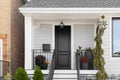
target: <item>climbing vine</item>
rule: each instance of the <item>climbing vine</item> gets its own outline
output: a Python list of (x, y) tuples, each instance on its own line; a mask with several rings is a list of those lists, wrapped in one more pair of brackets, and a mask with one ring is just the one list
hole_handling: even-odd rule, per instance
[(105, 20), (105, 17), (103, 16), (101, 16), (101, 18), (103, 21), (102, 20), (98, 26), (99, 27), (98, 30), (97, 34), (94, 40), (95, 40), (96, 44), (95, 48), (93, 49), (94, 57), (94, 65), (98, 70), (98, 72), (96, 74), (96, 80), (106, 80), (107, 76), (107, 74), (104, 67), (105, 63), (104, 56), (103, 58), (104, 51), (102, 47), (102, 37), (104, 33), (104, 31), (106, 28), (106, 24), (104, 20)]

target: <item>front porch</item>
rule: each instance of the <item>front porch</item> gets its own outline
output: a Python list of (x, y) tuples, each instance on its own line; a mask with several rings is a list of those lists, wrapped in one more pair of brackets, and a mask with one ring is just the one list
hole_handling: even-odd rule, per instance
[[(89, 14), (86, 10), (86, 12), (80, 12), (80, 11), (72, 13), (70, 10), (69, 13), (66, 11), (62, 12), (62, 11), (57, 12), (56, 10), (55, 12), (49, 11), (51, 12), (39, 11), (41, 12), (29, 13), (31, 14), (27, 13), (25, 14), (23, 13), (25, 17), (25, 67), (26, 71), (33, 70), (34, 70), (35, 66), (36, 66), (35, 57), (39, 55), (38, 53), (37, 55), (32, 52), (40, 53), (38, 52), (35, 51), (38, 50), (43, 50), (43, 44), (47, 44), (50, 46), (49, 49), (52, 52), (46, 56), (47, 54), (42, 55), (45, 56), (48, 66), (46, 70), (43, 70), (42, 70), (45, 75), (44, 71), (46, 72), (46, 71), (50, 70), (49, 72), (53, 69), (50, 69), (49, 65), (51, 65), (52, 61), (52, 55), (55, 49), (57, 55), (59, 55), (58, 53), (62, 54), (62, 56), (60, 56), (54, 60), (56, 62), (61, 66), (61, 64), (63, 68), (61, 69), (61, 67), (59, 68), (58, 64), (57, 65), (58, 67), (56, 69), (56, 63), (54, 63), (55, 67), (55, 71), (58, 70), (66, 70), (72, 71), (73, 70), (77, 71), (76, 56), (76, 50), (81, 46), (83, 50), (90, 47), (91, 49), (95, 47), (94, 40), (97, 30), (97, 22), (100, 16), (101, 16), (101, 12), (89, 12)], [(109, 26), (106, 31), (104, 38), (103, 36), (104, 43), (108, 43), (111, 41), (107, 40), (111, 37), (109, 37), (109, 33), (111, 28), (111, 17), (115, 15), (119, 15), (120, 14), (106, 12), (106, 13), (103, 14), (106, 16), (108, 25)], [(105, 53), (109, 53), (109, 50), (107, 49), (110, 49), (109, 44), (107, 45), (103, 45), (103, 48), (105, 48)], [(61, 20), (64, 24), (63, 28), (61, 28), (59, 24), (60, 24)], [(106, 55), (110, 55), (109, 54), (105, 54), (105, 58), (106, 60), (110, 60), (109, 59)], [(93, 68), (91, 72), (91, 73), (95, 74), (94, 70), (95, 71), (98, 72)], [(69, 27), (66, 32), (63, 29), (65, 29), (68, 25)], [(90, 70), (82, 70), (84, 71), (82, 74), (89, 71)], [(58, 37), (58, 35), (62, 35), (63, 38)], [(56, 31), (56, 27), (59, 26), (59, 27)], [(59, 52), (60, 49), (63, 52)], [(66, 66), (67, 64), (67, 68), (63, 66)], [(58, 34), (56, 37), (56, 33)], [(65, 33), (65, 35), (62, 34)], [(67, 34), (67, 38), (66, 36)], [(108, 71), (110, 71), (109, 69)], [(64, 54), (66, 55), (63, 55)], [(108, 65), (107, 66), (108, 68)]]
[[(59, 62), (62, 60), (68, 61), (69, 67), (65, 69), (76, 69), (75, 55), (76, 49), (80, 46), (83, 48), (81, 49), (85, 49), (90, 47), (91, 49), (94, 48), (94, 38), (96, 34), (96, 24), (100, 14), (80, 14), (76, 13), (72, 14), (58, 14), (60, 13), (55, 14), (49, 13), (51, 14), (44, 14), (40, 13), (42, 14), (38, 14), (31, 16), (33, 17), (25, 17), (25, 21), (26, 25), (25, 29), (26, 35), (25, 43), (26, 47), (25, 54), (25, 69), (33, 69), (35, 66), (35, 58), (38, 54), (33, 54), (33, 51), (36, 53), (42, 52), (38, 50), (44, 50), (42, 46), (45, 44), (49, 44), (51, 52), (49, 53), (52, 53), (54, 49), (55, 50), (62, 50), (62, 53), (60, 53), (60, 54), (57, 59), (59, 59), (58, 62)], [(65, 32), (57, 33), (56, 28), (60, 24), (61, 20), (63, 20), (64, 26), (65, 29), (67, 25), (68, 26), (70, 27), (70, 32), (64, 34), (69, 34), (69, 38), (65, 39), (64, 36), (61, 36), (64, 38), (60, 38), (60, 39), (57, 43), (56, 35), (57, 36), (56, 34), (61, 35), (64, 35), (60, 33), (64, 33)], [(51, 60), (51, 54), (48, 54), (49, 58), (49, 60)], [(63, 53), (64, 54), (64, 52), (67, 53), (64, 55), (61, 55)], [(48, 61), (49, 64), (51, 62), (49, 61)], [(62, 64), (57, 64), (60, 65), (64, 65)], [(65, 47), (63, 46), (68, 45)], [(61, 30), (62, 29), (58, 30), (61, 31)], [(68, 44), (67, 42), (68, 39)], [(37, 49), (38, 51), (36, 52)], [(69, 51), (67, 52), (64, 51)], [(62, 58), (64, 57), (65, 59)], [(58, 46), (59, 44), (60, 46)], [(59, 47), (59, 49), (57, 48)], [(32, 49), (32, 53), (31, 51)], [(34, 55), (34, 59), (33, 57)], [(60, 41), (61, 40), (61, 43)]]
[[(77, 13), (71, 14), (73, 13), (68, 14), (64, 13), (65, 14), (55, 13), (49, 13), (51, 14), (45, 13), (46, 14), (39, 13), (41, 14), (32, 14), (32, 16), (26, 16), (25, 19), (25, 62), (25, 68), (28, 74), (32, 75), (34, 71), (36, 65), (42, 66), (42, 71), (45, 76), (49, 77), (49, 75), (53, 75), (53, 76), (55, 79), (61, 76), (62, 72), (70, 72), (68, 73), (64, 73), (64, 76), (63, 74), (65, 80), (68, 79), (70, 80), (70, 77), (75, 78), (73, 79), (77, 80), (78, 74), (77, 76), (79, 69), (76, 67), (78, 67), (76, 57), (77, 48), (78, 49), (80, 45), (83, 51), (84, 50), (87, 48), (93, 49), (95, 45), (94, 44), (94, 38), (96, 34), (97, 22), (99, 18), (100, 14), (81, 14)], [(90, 62), (92, 62), (89, 66), (87, 62), (87, 66), (86, 68), (80, 64), (79, 66), (80, 70), (80, 74), (96, 74), (97, 70), (93, 70), (95, 69), (93, 66), (93, 61), (90, 60)], [(41, 62), (39, 62), (37, 63), (38, 60), (35, 58), (41, 58), (39, 57), (43, 57), (44, 61), (42, 65)], [(64, 25), (62, 28), (59, 24), (61, 23), (61, 20), (64, 24)], [(93, 60), (92, 54), (88, 56), (87, 57)], [(53, 59), (53, 54), (55, 54), (54, 58)], [(83, 53), (83, 56), (79, 56), (82, 58), (84, 55)], [(80, 57), (78, 62), (80, 62)]]

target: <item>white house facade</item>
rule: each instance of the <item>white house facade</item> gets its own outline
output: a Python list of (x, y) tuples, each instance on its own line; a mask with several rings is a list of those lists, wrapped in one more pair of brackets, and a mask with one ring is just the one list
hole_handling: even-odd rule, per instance
[[(24, 5), (24, 6), (19, 8), (20, 12), (24, 15), (25, 21), (25, 68), (28, 72), (30, 75), (34, 69), (36, 63), (35, 61), (35, 57), (39, 55), (38, 54), (40, 49), (43, 50), (43, 45), (45, 44), (47, 48), (50, 48), (51, 53), (55, 50), (60, 51), (57, 58), (54, 60), (58, 63), (55, 63), (55, 70), (61, 70), (61, 72), (64, 72), (64, 70), (72, 71), (76, 70), (76, 51), (79, 47), (80, 46), (83, 50), (87, 48), (89, 48), (93, 49), (95, 46), (94, 37), (95, 39), (97, 28), (97, 23), (101, 15), (104, 15), (106, 18), (107, 24), (105, 32), (102, 39), (103, 39), (103, 44), (102, 46), (104, 50), (104, 56), (106, 64), (105, 65), (106, 72), (109, 74), (120, 74), (120, 65), (119, 63), (120, 57), (114, 57), (113, 54), (113, 26), (113, 20), (115, 19), (119, 19), (120, 17), (120, 9), (119, 2), (117, 6), (117, 2), (112, 5), (106, 4), (104, 2), (102, 7), (102, 1), (97, 1), (96, 4), (90, 3), (85, 5), (84, 3), (77, 3), (77, 1), (83, 1), (81, 0), (76, 0), (70, 3), (69, 2), (65, 2), (69, 4), (65, 4), (63, 0), (60, 1), (56, 0), (54, 0), (59, 2), (53, 2), (53, 6), (52, 3), (53, 0), (49, 0), (50, 1), (47, 3), (44, 2), (48, 0), (38, 0), (32, 1), (30, 1)], [(94, 74), (98, 71), (97, 70), (91, 69), (89, 70), (81, 70), (81, 73), (86, 74), (86, 73), (90, 74)], [(51, 62), (52, 60), (52, 56), (48, 51), (49, 55), (48, 63)], [(45, 69), (42, 73), (46, 74), (49, 72)], [(114, 1), (110, 0), (110, 2), (107, 2), (112, 4), (113, 2)], [(61, 22), (62, 22), (64, 26), (60, 27)], [(43, 56), (47, 56), (44, 53)], [(49, 69), (49, 64), (48, 64), (48, 68), (46, 69)], [(82, 5), (83, 6), (78, 6), (78, 5)], [(72, 5), (74, 6), (70, 6), (70, 4)], [(32, 53), (36, 53), (36, 55), (34, 54)], [(95, 5), (99, 4), (98, 5), (98, 6)], [(90, 0), (93, 1), (95, 0)], [(65, 6), (68, 5), (67, 7)]]

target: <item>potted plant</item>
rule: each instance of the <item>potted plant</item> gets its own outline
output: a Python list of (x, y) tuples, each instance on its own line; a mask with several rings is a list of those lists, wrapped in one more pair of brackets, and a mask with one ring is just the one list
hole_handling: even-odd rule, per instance
[(81, 66), (82, 68), (80, 69), (88, 69), (89, 67), (89, 61), (90, 61), (88, 57), (87, 56), (83, 56), (82, 58), (81, 56), (80, 63), (81, 61)]
[(46, 61), (46, 60), (45, 56), (41, 55), (39, 55), (35, 57), (35, 61), (36, 65), (40, 67), (42, 69), (47, 69), (48, 65)]
[(94, 56), (93, 53), (93, 49), (90, 48), (92, 47), (89, 47), (85, 49), (85, 54), (89, 59), (89, 69), (93, 69), (94, 68), (93, 65)]
[(49, 64), (51, 63), (47, 61), (44, 61), (44, 68), (47, 69)]
[(85, 49), (85, 53), (92, 53), (92, 51), (91, 47), (89, 47)]

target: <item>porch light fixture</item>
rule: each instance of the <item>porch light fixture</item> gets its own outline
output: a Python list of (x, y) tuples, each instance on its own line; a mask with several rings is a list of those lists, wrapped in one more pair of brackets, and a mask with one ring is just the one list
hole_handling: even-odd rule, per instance
[(64, 28), (64, 24), (62, 19), (59, 25), (61, 29)]

